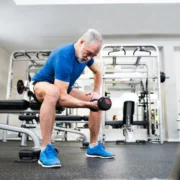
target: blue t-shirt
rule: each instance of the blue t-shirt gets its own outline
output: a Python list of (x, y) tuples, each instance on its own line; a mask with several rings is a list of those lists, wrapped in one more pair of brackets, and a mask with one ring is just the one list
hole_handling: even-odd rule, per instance
[(32, 79), (32, 81), (43, 81), (48, 82), (52, 84), (54, 84), (54, 80), (57, 79), (62, 81), (69, 82), (68, 92), (70, 91), (75, 82), (82, 73), (85, 67), (88, 66), (90, 67), (94, 62), (94, 61), (93, 57), (90, 61), (84, 63), (80, 63), (75, 55), (75, 53), (74, 44), (69, 44), (59, 47), (52, 52), (48, 58), (44, 66), (36, 73)]

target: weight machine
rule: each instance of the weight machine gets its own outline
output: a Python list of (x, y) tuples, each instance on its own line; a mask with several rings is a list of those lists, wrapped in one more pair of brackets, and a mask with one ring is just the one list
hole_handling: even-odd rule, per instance
[[(103, 79), (102, 94), (108, 93), (113, 90), (118, 91), (120, 95), (122, 91), (129, 91), (132, 93), (136, 93), (139, 99), (132, 108), (132, 110), (135, 106), (135, 113), (139, 107), (143, 107), (143, 119), (139, 120), (134, 116), (135, 121), (139, 123), (136, 124), (143, 126), (146, 131), (147, 138), (143, 139), (143, 140), (148, 141), (156, 141), (162, 143), (164, 142), (163, 125), (162, 117), (161, 92), (161, 85), (167, 78), (164, 72), (160, 72), (160, 65), (159, 52), (158, 48), (154, 45), (136, 44), (124, 45), (126, 44), (105, 44), (102, 48), (100, 54), (100, 58), (103, 64)], [(141, 138), (135, 138), (135, 132), (133, 129), (133, 121), (131, 116), (127, 123), (124, 119), (119, 121), (120, 123), (123, 121), (123, 127), (122, 131), (124, 136), (120, 141), (129, 142), (136, 142), (141, 141)], [(151, 113), (154, 108), (158, 116), (155, 128), (156, 136), (153, 135), (151, 130), (152, 124)], [(103, 126), (104, 142), (105, 140), (105, 126), (107, 118), (107, 115), (110, 111), (105, 112), (105, 117), (103, 120)], [(155, 101), (151, 96), (156, 96)], [(141, 132), (141, 129), (136, 130)], [(109, 124), (113, 124), (113, 122)]]

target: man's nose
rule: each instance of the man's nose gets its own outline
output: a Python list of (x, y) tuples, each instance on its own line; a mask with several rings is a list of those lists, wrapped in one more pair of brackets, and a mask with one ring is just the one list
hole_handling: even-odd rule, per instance
[(87, 59), (90, 60), (93, 58), (91, 56), (87, 56)]

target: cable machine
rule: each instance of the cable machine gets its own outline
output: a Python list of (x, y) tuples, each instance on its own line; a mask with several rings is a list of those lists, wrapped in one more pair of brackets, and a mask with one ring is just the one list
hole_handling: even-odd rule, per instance
[[(160, 68), (159, 49), (155, 45), (137, 44), (105, 44), (102, 48), (100, 54), (100, 58), (103, 64), (103, 79), (102, 94), (109, 93), (108, 88), (112, 90), (114, 89), (120, 93), (122, 90), (134, 92), (138, 95), (138, 100), (136, 108), (143, 107), (143, 120), (137, 119), (138, 123), (136, 124), (142, 124), (147, 130), (147, 141), (157, 141), (162, 144), (164, 142), (163, 127), (162, 115), (161, 94), (161, 83), (165, 81), (166, 77), (164, 72), (160, 72)], [(128, 127), (133, 127), (133, 120), (132, 123), (127, 125), (124, 124), (123, 126), (127, 131), (125, 138), (125, 142), (134, 142), (140, 139), (133, 139), (132, 130), (132, 129)], [(152, 114), (155, 110), (158, 115), (156, 117), (156, 121), (152, 121)], [(105, 130), (106, 118), (103, 121), (103, 126), (102, 130)], [(154, 125), (155, 135), (151, 128), (152, 128), (152, 122)], [(127, 136), (132, 137), (132, 139), (128, 139)], [(104, 117), (107, 117), (108, 111)], [(129, 85), (129, 89), (128, 87), (124, 85)], [(111, 88), (108, 86), (111, 85)], [(152, 98), (155, 97), (155, 99)]]

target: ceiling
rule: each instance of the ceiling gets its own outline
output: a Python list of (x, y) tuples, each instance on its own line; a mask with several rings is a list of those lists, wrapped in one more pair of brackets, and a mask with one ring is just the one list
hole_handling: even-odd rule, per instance
[(97, 29), (104, 37), (119, 36), (119, 37), (132, 35), (130, 36), (161, 35), (167, 35), (169, 36), (180, 35), (180, 25), (179, 21), (180, 13), (180, 3), (174, 4), (136, 4), (88, 5), (56, 5), (34, 6), (16, 6), (13, 0), (0, 0), (0, 47), (2, 47), (9, 51), (20, 49), (51, 49), (61, 44), (69, 42), (76, 41), (79, 36), (88, 29), (91, 28)]

